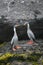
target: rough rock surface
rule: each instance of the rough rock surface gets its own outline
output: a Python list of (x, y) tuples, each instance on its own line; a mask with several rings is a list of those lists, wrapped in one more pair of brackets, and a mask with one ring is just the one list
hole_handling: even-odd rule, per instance
[[(6, 15), (11, 18), (16, 19), (25, 19), (34, 18), (34, 12), (32, 11), (37, 10), (41, 11), (42, 14), (37, 16), (39, 17), (37, 18), (42, 17), (43, 17), (43, 0), (0, 0), (0, 17), (2, 14)], [(9, 7), (8, 8), (8, 6), (9, 6)]]
[[(4, 46), (0, 47), (0, 57), (3, 56), (4, 54), (9, 53), (9, 52), (14, 54), (23, 54), (23, 53), (30, 54), (35, 52), (35, 53), (38, 53), (41, 54), (41, 56), (38, 60), (34, 65), (37, 63), (38, 65), (41, 65), (42, 64), (43, 65), (43, 63), (41, 61), (43, 61), (43, 41), (40, 40), (40, 43), (37, 43), (38, 44), (34, 43), (33, 45), (31, 45), (30, 46), (28, 45), (28, 47), (24, 47), (22, 49), (18, 49), (19, 50), (13, 51), (10, 49), (10, 47), (11, 46), (10, 43), (7, 43)], [(14, 59), (17, 59), (18, 57), (13, 58), (12, 59), (10, 58), (11, 59), (5, 62), (4, 61), (0, 62), (1, 64), (0, 65), (2, 65), (2, 62), (4, 65), (7, 65), (7, 62), (9, 65), (33, 65), (32, 62), (29, 62), (29, 61), (23, 61), (21, 62), (21, 61), (18, 61)], [(23, 42), (24, 44), (26, 44)], [(35, 55), (33, 56), (34, 57)], [(26, 41), (25, 41), (26, 42)], [(21, 42), (20, 43), (21, 43)], [(22, 45), (23, 45), (23, 44)], [(9, 55), (8, 55), (9, 56)], [(22, 58), (22, 57), (21, 57)], [(22, 60), (22, 59), (21, 59)], [(34, 62), (34, 61), (33, 61)], [(6, 64), (5, 64), (6, 63)]]
[(9, 40), (10, 42), (13, 36), (13, 32), (14, 34), (13, 30), (13, 26), (11, 26), (7, 23), (0, 23), (0, 43), (6, 41), (8, 42)]

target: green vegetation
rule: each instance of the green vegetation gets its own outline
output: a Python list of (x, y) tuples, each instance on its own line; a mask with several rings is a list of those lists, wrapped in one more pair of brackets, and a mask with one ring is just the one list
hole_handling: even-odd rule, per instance
[[(8, 52), (0, 56), (0, 65), (12, 65), (10, 64), (14, 61), (22, 62), (26, 61), (24, 62), (31, 62), (32, 64), (33, 65), (39, 65), (38, 62), (39, 58), (43, 55), (40, 53), (35, 53), (35, 52), (30, 54), (28, 53), (19, 54), (15, 54)], [(4, 43), (0, 43), (0, 47), (6, 46), (7, 43), (5, 41)], [(41, 61), (43, 65), (43, 60), (41, 60)]]
[(6, 42), (2, 43), (0, 43), (0, 47), (2, 47), (6, 45), (8, 43)]
[(43, 60), (41, 61), (42, 63), (43, 65)]
[[(3, 64), (8, 65), (10, 65), (10, 61), (11, 62), (15, 60), (21, 62), (25, 61), (28, 62), (32, 62), (33, 65), (39, 65), (37, 62), (38, 60), (41, 56), (41, 54), (34, 54), (36, 53), (29, 54), (23, 53), (25, 54), (13, 54), (9, 52), (1, 56), (0, 57), (0, 65), (5, 65)], [(43, 62), (43, 61), (42, 60), (42, 62)]]
[(37, 62), (33, 62), (32, 65), (39, 65), (39, 63)]

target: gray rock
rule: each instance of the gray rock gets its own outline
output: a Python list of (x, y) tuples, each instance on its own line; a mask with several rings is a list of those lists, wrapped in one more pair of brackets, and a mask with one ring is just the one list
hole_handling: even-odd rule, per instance
[[(0, 17), (3, 14), (5, 15), (7, 14), (10, 17), (14, 19), (15, 18), (15, 19), (29, 19), (29, 16), (30, 18), (34, 18), (34, 16), (33, 13), (31, 13), (34, 10), (38, 9), (39, 10), (42, 12), (42, 14), (37, 17), (40, 18), (43, 17), (43, 0), (40, 1), (40, 0), (13, 0), (11, 1), (11, 0), (0, 0)], [(31, 13), (31, 16), (30, 16), (30, 13)], [(10, 5), (9, 2), (10, 2)], [(10, 6), (10, 7), (7, 7)], [(12, 3), (14, 3), (12, 4)], [(31, 17), (32, 16), (32, 17)]]
[(6, 42), (11, 41), (11, 39), (13, 35), (13, 26), (11, 26), (7, 23), (0, 23), (0, 42), (3, 42), (8, 41)]

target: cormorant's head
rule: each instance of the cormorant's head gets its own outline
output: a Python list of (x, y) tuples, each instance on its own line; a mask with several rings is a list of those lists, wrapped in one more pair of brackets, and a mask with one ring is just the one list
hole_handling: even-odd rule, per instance
[(27, 22), (26, 21), (24, 25), (27, 25), (28, 29), (29, 27), (29, 23)]
[(18, 25), (14, 25), (14, 32), (16, 32), (16, 27), (20, 26)]

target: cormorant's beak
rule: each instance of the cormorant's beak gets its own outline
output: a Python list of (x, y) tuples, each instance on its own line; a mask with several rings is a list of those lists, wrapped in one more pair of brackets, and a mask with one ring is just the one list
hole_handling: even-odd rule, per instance
[(24, 25), (28, 24), (28, 22), (25, 22)]
[(18, 27), (20, 25), (15, 25), (15, 27)]

